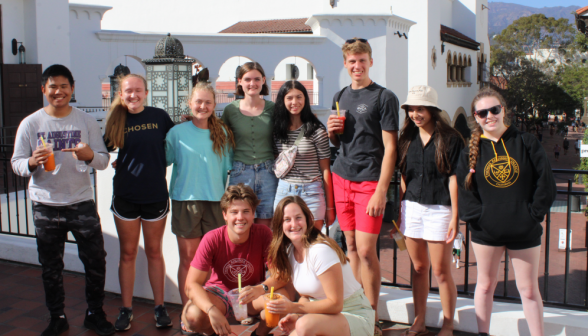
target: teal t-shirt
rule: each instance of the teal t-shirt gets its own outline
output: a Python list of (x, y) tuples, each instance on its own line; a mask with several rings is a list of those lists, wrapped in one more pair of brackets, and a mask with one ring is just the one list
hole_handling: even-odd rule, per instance
[(173, 165), (170, 187), (170, 196), (171, 200), (184, 201), (196, 200), (205, 201), (219, 201), (224, 193), (227, 179), (227, 172), (232, 169), (233, 148), (229, 148), (220, 158), (213, 150), (213, 143), (210, 138), (210, 130), (197, 128), (192, 122), (186, 122), (171, 129), (168, 133), (166, 139), (166, 157), (167, 165)]

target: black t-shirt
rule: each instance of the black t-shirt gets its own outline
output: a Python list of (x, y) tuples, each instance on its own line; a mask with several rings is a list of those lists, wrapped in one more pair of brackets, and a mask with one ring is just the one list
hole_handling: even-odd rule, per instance
[(406, 160), (406, 191), (403, 199), (423, 204), (432, 205), (451, 205), (449, 189), (449, 177), (455, 174), (460, 154), (464, 146), (463, 140), (457, 136), (453, 136), (450, 141), (450, 146), (447, 151), (447, 157), (451, 166), (451, 170), (449, 174), (445, 174), (439, 171), (437, 166), (435, 157), (437, 149), (434, 142), (437, 135), (438, 134), (434, 133), (423, 149), (422, 141), (419, 132), (415, 132), (415, 136), (411, 139), (411, 143), (407, 151)]
[[(385, 150), (382, 137), (382, 131), (398, 131), (398, 116), (399, 104), (398, 99), (394, 93), (373, 82), (366, 88), (354, 90), (349, 87), (344, 88), (339, 103), (340, 110), (346, 110), (346, 118), (344, 126), (344, 134), (339, 135), (340, 146), (337, 158), (333, 166), (333, 172), (346, 180), (358, 182), (369, 181), (379, 181), (382, 163)], [(334, 96), (332, 109), (336, 108), (335, 103), (340, 94), (340, 90)], [(377, 104), (377, 99), (380, 94), (380, 100)]]
[(128, 113), (125, 128), (125, 138), (124, 147), (119, 150), (116, 171), (113, 181), (113, 194), (127, 201), (138, 204), (146, 204), (164, 201), (168, 199), (168, 193), (166, 175), (165, 139), (168, 131), (175, 125), (172, 121), (167, 112), (161, 109), (146, 106), (142, 112), (136, 114)]

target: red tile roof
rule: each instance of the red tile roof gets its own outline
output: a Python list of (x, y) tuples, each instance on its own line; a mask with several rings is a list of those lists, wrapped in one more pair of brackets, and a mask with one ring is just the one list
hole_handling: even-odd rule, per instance
[(219, 32), (222, 33), (242, 33), (251, 34), (274, 33), (312, 33), (310, 26), (305, 25), (307, 18), (300, 18), (298, 19), (263, 20), (257, 21), (241, 21)]
[(446, 34), (459, 38), (459, 39), (478, 44), (479, 43), (475, 40), (463, 34), (456, 30), (443, 25), (441, 25), (441, 34)]
[(588, 11), (588, 6), (581, 8), (577, 10), (576, 11), (577, 14), (579, 15), (583, 14), (583, 13)]

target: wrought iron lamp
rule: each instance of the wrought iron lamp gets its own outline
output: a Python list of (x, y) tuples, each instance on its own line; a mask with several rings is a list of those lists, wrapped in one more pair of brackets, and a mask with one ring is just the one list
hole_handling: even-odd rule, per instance
[(147, 65), (146, 77), (147, 75), (148, 90), (147, 105), (157, 107), (166, 110), (174, 122), (179, 123), (181, 114), (189, 114), (188, 100), (192, 84), (192, 65), (196, 60), (185, 56), (183, 46), (180, 41), (168, 33), (166, 37), (162, 38), (157, 44), (155, 50), (155, 56), (151, 59), (145, 59), (141, 61)]

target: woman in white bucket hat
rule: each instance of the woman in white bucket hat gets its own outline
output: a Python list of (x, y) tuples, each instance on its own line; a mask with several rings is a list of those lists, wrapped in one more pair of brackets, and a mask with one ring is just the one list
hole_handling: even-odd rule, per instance
[(420, 336), (428, 333), (425, 324), (426, 307), (429, 285), (429, 270), (431, 263), (439, 288), (444, 318), (442, 329), (438, 335), (448, 336), (453, 334), (453, 321), (456, 304), (457, 291), (451, 273), (453, 241), (458, 231), (457, 193), (458, 187), (455, 175), (459, 154), (464, 147), (464, 141), (460, 133), (453, 129), (441, 115), (441, 108), (437, 105), (438, 97), (437, 93), (432, 87), (420, 85), (412, 87), (409, 91), (407, 101), (401, 106), (406, 114), (404, 126), (400, 134), (398, 149), (398, 165), (402, 175), (400, 194), (399, 228), (406, 238), (407, 248), (414, 267), (412, 272), (415, 319), (413, 325), (402, 335), (409, 336)]

